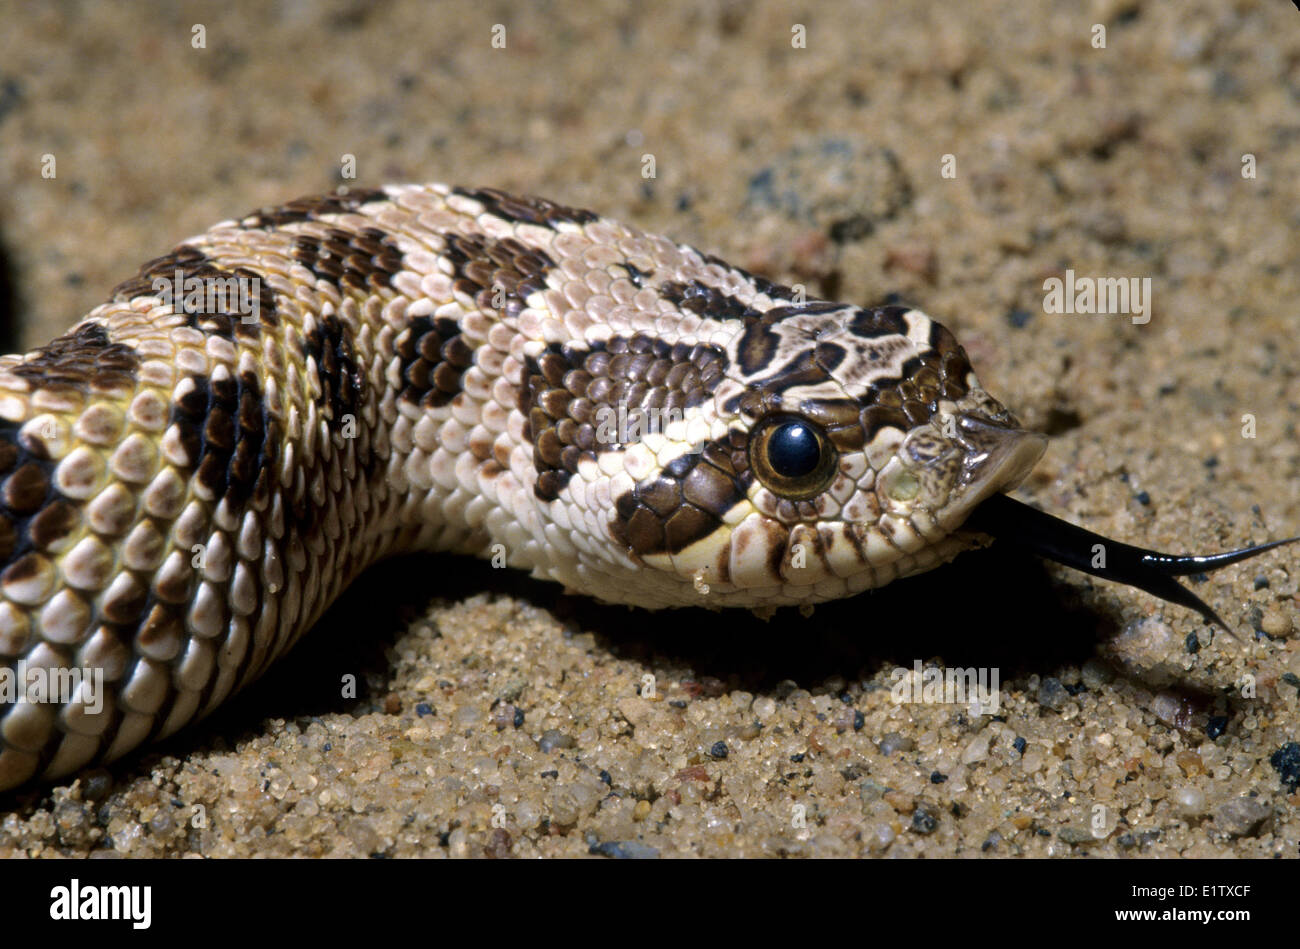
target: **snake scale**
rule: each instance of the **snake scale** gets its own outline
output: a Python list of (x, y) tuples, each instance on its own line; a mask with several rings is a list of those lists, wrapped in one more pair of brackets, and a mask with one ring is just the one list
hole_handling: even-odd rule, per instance
[[(211, 711), (285, 652), (360, 571), (384, 556), (424, 549), (493, 557), (593, 598), (645, 607), (806, 605), (854, 594), (936, 566), (995, 536), (1218, 617), (1170, 577), (1231, 563), (1273, 544), (1211, 557), (1170, 557), (1102, 539), (1005, 497), (1039, 459), (1046, 443), (983, 390), (951, 332), (906, 306), (860, 307), (810, 299), (682, 244), (541, 198), (435, 184), (339, 190), (221, 223), (148, 264), (62, 337), (27, 354), (0, 357), (0, 669), (13, 681), (53, 683), (67, 669), (86, 673), (67, 694), (0, 696), (0, 790), (114, 759)], [(1109, 546), (1108, 566), (1089, 559), (1096, 540)]]

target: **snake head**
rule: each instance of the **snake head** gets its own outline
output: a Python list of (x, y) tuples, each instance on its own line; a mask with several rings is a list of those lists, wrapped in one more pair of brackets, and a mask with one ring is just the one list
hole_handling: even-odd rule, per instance
[(631, 465), (642, 476), (634, 490), (619, 495), (613, 532), (646, 567), (678, 579), (687, 603), (764, 607), (785, 604), (808, 604), (849, 595), (935, 566), (986, 540), (960, 529), (972, 510), (992, 495), (1016, 486), (1041, 456), (1047, 439), (1020, 428), (1014, 416), (981, 388), (965, 354), (948, 330), (918, 311), (896, 306), (871, 309), (815, 303), (797, 307), (776, 307), (749, 322), (726, 346), (726, 369), (706, 406), (713, 425), (681, 426), (678, 444), (692, 446), (667, 461), (661, 449), (654, 464)]

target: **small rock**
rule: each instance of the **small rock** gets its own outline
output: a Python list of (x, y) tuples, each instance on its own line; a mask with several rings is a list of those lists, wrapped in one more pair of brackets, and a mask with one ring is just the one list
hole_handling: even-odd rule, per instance
[(928, 811), (923, 808), (917, 808), (912, 815), (911, 827), (916, 832), (923, 835), (928, 835), (932, 833), (937, 829), (938, 819)]
[(1037, 691), (1036, 699), (1040, 705), (1054, 710), (1059, 708), (1068, 700), (1069, 694), (1059, 679), (1052, 677), (1046, 677), (1041, 682)]
[(1293, 793), (1300, 789), (1300, 743), (1294, 742), (1287, 742), (1276, 750), (1269, 758), (1269, 762), (1279, 774), (1281, 782)]
[(888, 757), (900, 752), (913, 750), (915, 744), (913, 740), (896, 732), (890, 732), (883, 735), (878, 747), (880, 753)]
[(1174, 725), (1176, 721), (1181, 704), (1179, 696), (1173, 693), (1165, 691), (1157, 694), (1152, 701), (1151, 710), (1160, 721), (1167, 725)]
[(605, 841), (591, 845), (588, 852), (593, 855), (609, 857), (616, 859), (657, 859), (660, 855), (658, 849), (639, 841)]
[(576, 743), (572, 737), (556, 729), (549, 729), (544, 731), (539, 742), (539, 749), (544, 753), (548, 753), (557, 748), (566, 749), (574, 747)]
[(1179, 813), (1186, 817), (1193, 817), (1201, 815), (1205, 812), (1206, 800), (1204, 793), (1195, 787), (1183, 786), (1176, 789), (1173, 796), (1175, 806)]
[(1265, 610), (1260, 622), (1260, 627), (1264, 633), (1273, 638), (1283, 638), (1289, 635), (1293, 629), (1293, 622), (1290, 616), (1275, 605)]
[(1087, 828), (1070, 827), (1066, 827), (1058, 831), (1057, 835), (1060, 840), (1070, 844), (1092, 844), (1098, 842), (1098, 838)]
[(1220, 806), (1215, 813), (1215, 822), (1219, 829), (1233, 837), (1253, 836), (1257, 832), (1264, 821), (1272, 816), (1272, 809), (1257, 798), (1242, 797)]
[(708, 749), (708, 755), (715, 759), (725, 759), (729, 753), (729, 749), (724, 741), (717, 741)]

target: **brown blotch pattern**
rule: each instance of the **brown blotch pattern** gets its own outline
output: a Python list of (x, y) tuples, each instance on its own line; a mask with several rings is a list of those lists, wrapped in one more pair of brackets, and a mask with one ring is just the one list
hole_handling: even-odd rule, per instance
[[(967, 355), (949, 331), (939, 323), (932, 321), (929, 337), (929, 348), (903, 365), (901, 375), (897, 380), (877, 380), (862, 397), (861, 424), (865, 438), (869, 440), (881, 427), (890, 426), (905, 430), (928, 422), (938, 410), (938, 402), (943, 399), (957, 401), (968, 393), (967, 375), (972, 371)], [(878, 310), (861, 311), (850, 325), (851, 332), (864, 337), (907, 332), (901, 317), (907, 310), (902, 307), (886, 307)]]
[(531, 195), (515, 195), (493, 188), (459, 188), (452, 188), (452, 193), (475, 200), (483, 204), (486, 211), (506, 220), (555, 228), (557, 224), (565, 222), (583, 225), (597, 221), (599, 216), (591, 211), (573, 208)]
[(714, 255), (701, 253), (697, 250), (705, 264), (717, 266), (733, 274), (737, 275), (754, 287), (756, 291), (774, 300), (792, 301), (795, 297), (795, 290), (791, 287), (775, 283), (736, 266)]
[[(138, 297), (159, 295), (154, 286), (155, 279), (166, 278), (172, 289), (172, 302), (175, 310), (187, 315), (187, 325), (207, 334), (226, 339), (258, 339), (262, 325), (279, 326), (278, 304), (274, 293), (261, 276), (244, 266), (229, 270), (217, 265), (201, 251), (191, 245), (181, 245), (170, 253), (146, 263), (137, 275), (113, 288), (111, 299), (117, 302), (127, 302)], [(246, 282), (258, 290), (258, 309), (255, 319), (245, 319), (248, 315), (239, 310), (239, 292), (226, 292), (233, 287), (232, 280)], [(184, 285), (196, 279), (202, 283), (201, 306), (190, 307)], [(209, 301), (217, 305), (209, 309)], [(215, 292), (219, 286), (223, 292)]]
[(660, 294), (682, 309), (707, 318), (721, 321), (739, 319), (751, 320), (758, 319), (762, 314), (733, 296), (697, 281), (682, 282), (671, 281), (660, 285), (657, 289)]
[[(714, 345), (673, 343), (641, 333), (628, 338), (615, 337), (588, 350), (568, 344), (552, 344), (540, 358), (528, 362), (520, 397), (520, 409), (527, 419), (526, 435), (533, 444), (538, 480), (534, 491), (539, 499), (553, 501), (577, 470), (579, 459), (622, 448), (617, 437), (625, 433), (634, 437), (644, 432), (647, 418), (667, 419), (666, 409), (680, 415), (708, 399), (727, 371), (727, 356)], [(620, 407), (628, 424), (620, 431)], [(614, 434), (612, 439), (603, 437), (601, 432)]]
[(387, 195), (381, 189), (365, 188), (351, 188), (331, 193), (300, 198), (282, 205), (260, 209), (245, 217), (241, 224), (249, 228), (273, 228), (288, 224), (320, 219), (324, 216), (355, 212), (363, 205), (373, 202), (387, 200)]
[(113, 395), (132, 390), (138, 358), (128, 346), (120, 343), (111, 343), (103, 326), (91, 323), (69, 332), (36, 350), (34, 357), (14, 367), (10, 371), (42, 388), (51, 389), (68, 386), (82, 393)]
[(256, 375), (245, 373), (240, 376), (214, 380), (199, 376), (192, 376), (193, 389), (174, 402), (170, 421), (177, 429), (180, 443), (190, 460), (194, 476), (211, 492), (216, 503), (227, 497), (236, 505), (244, 503), (253, 493), (260, 480), (268, 478), (277, 441), (267, 436), (270, 423)]
[(472, 299), (479, 309), (487, 313), (499, 308), (506, 316), (515, 317), (524, 306), (528, 296), (546, 287), (546, 275), (557, 265), (543, 250), (526, 247), (513, 238), (495, 239), (481, 235), (453, 234), (445, 235), (444, 253), (453, 266), (453, 288)]
[(63, 537), (76, 526), (77, 512), (53, 486), (55, 463), (49, 459), (43, 445), (21, 436), (18, 423), (0, 419), (0, 562), (11, 563), (34, 549), (42, 549)]
[(294, 236), (293, 258), (303, 264), (318, 278), (334, 285), (342, 292), (354, 290), (364, 294), (388, 288), (393, 275), (402, 269), (402, 254), (384, 231), (369, 227), (357, 232), (331, 227), (324, 238), (315, 235), (301, 234)]
[(746, 433), (734, 429), (726, 439), (712, 441), (704, 445), (700, 452), (680, 456), (668, 464), (660, 474), (642, 483), (616, 500), (616, 516), (610, 526), (615, 539), (637, 555), (680, 552), (720, 527), (727, 511), (744, 499), (753, 476), (749, 469)]
[(403, 401), (426, 408), (446, 405), (460, 389), (461, 375), (473, 364), (473, 350), (461, 335), (459, 322), (452, 318), (415, 317), (403, 332), (395, 347), (404, 386), (397, 396)]
[(315, 360), (322, 391), (316, 404), (328, 408), (333, 424), (340, 424), (346, 414), (355, 416), (364, 402), (368, 381), (357, 361), (351, 333), (344, 328), (336, 314), (330, 313), (319, 320), (303, 337), (303, 357)]

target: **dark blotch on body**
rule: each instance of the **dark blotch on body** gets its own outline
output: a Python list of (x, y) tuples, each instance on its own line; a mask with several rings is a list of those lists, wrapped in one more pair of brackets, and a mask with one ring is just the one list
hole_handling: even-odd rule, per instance
[(728, 363), (724, 353), (714, 345), (673, 343), (641, 333), (628, 338), (616, 337), (589, 349), (569, 344), (552, 344), (538, 359), (527, 362), (519, 408), (527, 417), (526, 434), (534, 446), (534, 460), (539, 476), (535, 491), (541, 500), (554, 500), (576, 470), (580, 459), (606, 451), (618, 451), (653, 428), (657, 431), (707, 400), (723, 378)]

